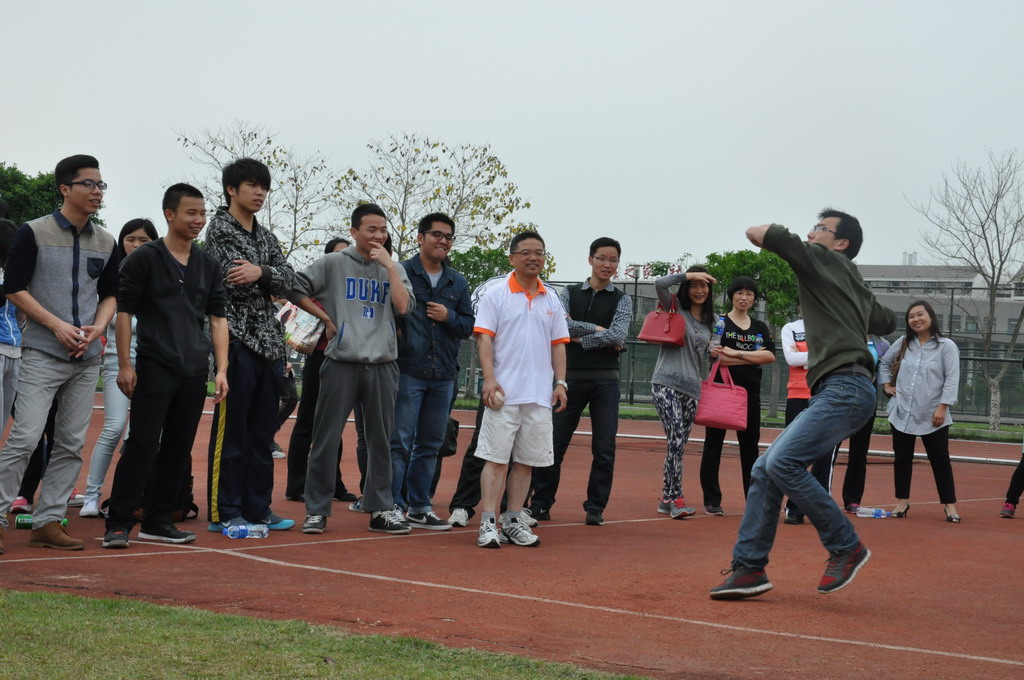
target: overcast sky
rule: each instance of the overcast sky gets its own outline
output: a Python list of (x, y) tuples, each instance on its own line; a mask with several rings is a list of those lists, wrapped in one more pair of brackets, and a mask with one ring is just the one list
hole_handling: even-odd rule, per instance
[(248, 2), (8, 2), (0, 12), (4, 42), (4, 95), (0, 113), (0, 160), (33, 174), (76, 152), (96, 155), (109, 186), (103, 216), (113, 229), (136, 215), (160, 218), (159, 203), (165, 186), (196, 172), (176, 141), (174, 130), (224, 126), (244, 118), (279, 132), (276, 141), (301, 151), (322, 151), (337, 167), (364, 165), (368, 140), (410, 131), (454, 142), (490, 143), (533, 208), (520, 217), (537, 223), (558, 263), (555, 280), (585, 277), (587, 245), (596, 236), (611, 235), (622, 241), (624, 262), (644, 262), (746, 248), (745, 227), (775, 221), (805, 233), (820, 209), (828, 205), (858, 215), (866, 231), (860, 263), (897, 264), (904, 251), (919, 251), (924, 222), (907, 201), (923, 201), (955, 160), (980, 165), (988, 151), (1022, 147), (1024, 3), (1007, 1), (943, 2), (687, 2), (522, 1), (515, 3), (451, 2)]

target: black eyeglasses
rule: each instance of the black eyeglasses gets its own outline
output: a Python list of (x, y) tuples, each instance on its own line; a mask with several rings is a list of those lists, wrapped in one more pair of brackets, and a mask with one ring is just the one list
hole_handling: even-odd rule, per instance
[(819, 224), (812, 227), (812, 232), (817, 233), (824, 232), (828, 232), (834, 234), (832, 235), (837, 235), (837, 231), (830, 229), (823, 225)]
[(101, 181), (97, 182), (90, 179), (85, 180), (68, 182), (68, 185), (81, 185), (90, 191), (98, 188), (101, 191), (106, 191), (108, 187), (107, 183)]
[(428, 234), (437, 240), (443, 239), (450, 243), (454, 241), (454, 234), (442, 232), (438, 230), (423, 232)]

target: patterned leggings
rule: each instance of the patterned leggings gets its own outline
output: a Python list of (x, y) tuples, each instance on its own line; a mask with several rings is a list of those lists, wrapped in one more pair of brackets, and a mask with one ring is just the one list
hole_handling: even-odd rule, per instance
[(696, 413), (698, 401), (671, 388), (657, 384), (652, 384), (652, 396), (667, 437), (667, 452), (664, 464), (664, 479), (662, 497), (670, 501), (683, 497), (682, 486), (683, 458), (684, 447), (689, 437)]

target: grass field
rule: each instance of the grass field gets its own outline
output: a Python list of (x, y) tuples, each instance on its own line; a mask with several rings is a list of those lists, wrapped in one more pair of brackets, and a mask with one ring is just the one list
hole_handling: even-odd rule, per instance
[(457, 649), (410, 638), (353, 635), (332, 627), (311, 625), (300, 621), (276, 621), (217, 614), (195, 609), (161, 606), (128, 600), (85, 598), (39, 592), (0, 591), (0, 607), (4, 614), (0, 623), (0, 678), (44, 678), (48, 680), (219, 678), (354, 678), (363, 680), (408, 679), (579, 679), (608, 680), (631, 677), (606, 674), (570, 666), (472, 650)]

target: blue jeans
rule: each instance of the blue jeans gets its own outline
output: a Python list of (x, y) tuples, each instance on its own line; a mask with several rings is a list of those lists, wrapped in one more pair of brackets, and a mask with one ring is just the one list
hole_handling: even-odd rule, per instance
[(831, 453), (836, 446), (859, 429), (874, 410), (876, 394), (870, 379), (859, 375), (830, 375), (821, 381), (807, 408), (776, 439), (754, 465), (745, 509), (733, 555), (733, 564), (758, 569), (765, 567), (774, 541), (783, 495), (791, 497), (817, 529), (822, 544), (831, 552), (851, 550), (858, 544), (859, 539), (852, 525), (832, 497), (806, 469), (817, 460)]
[(119, 371), (117, 354), (113, 353), (105, 356), (101, 371), (104, 381), (104, 425), (91, 455), (85, 495), (99, 497), (115, 450), (121, 441), (128, 420), (130, 401), (120, 390), (116, 382)]
[[(395, 405), (394, 424), (390, 439), (392, 470), (392, 494), (396, 505), (403, 507), (407, 506), (412, 514), (432, 511), (429, 493), (436, 464), (437, 454), (446, 433), (454, 381), (425, 379), (401, 374)], [(408, 504), (402, 494), (403, 486), (408, 494)]]

